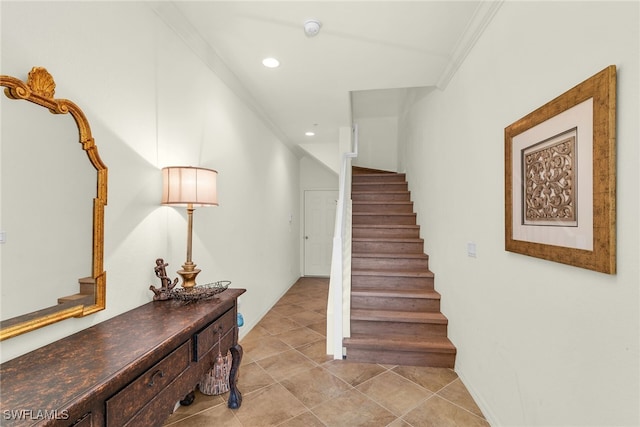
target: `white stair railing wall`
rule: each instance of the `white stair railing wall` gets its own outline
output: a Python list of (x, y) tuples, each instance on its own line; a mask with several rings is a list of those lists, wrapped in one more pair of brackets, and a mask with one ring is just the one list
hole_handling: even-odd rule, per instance
[(351, 279), (351, 214), (352, 210), (351, 189), (352, 159), (358, 156), (358, 128), (356, 124), (351, 128), (340, 128), (340, 152), (342, 157), (339, 181), (339, 196), (337, 202), (332, 254), (328, 304), (327, 309), (327, 354), (333, 355), (333, 359), (342, 359), (344, 352), (342, 341), (344, 337), (350, 336), (350, 301)]

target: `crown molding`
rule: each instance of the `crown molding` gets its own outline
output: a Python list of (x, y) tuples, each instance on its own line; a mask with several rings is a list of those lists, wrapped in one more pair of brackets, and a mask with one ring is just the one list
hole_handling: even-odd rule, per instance
[(436, 85), (440, 90), (444, 90), (461, 65), (496, 13), (505, 0), (487, 0), (481, 2), (478, 6), (465, 30), (457, 43), (452, 56)]

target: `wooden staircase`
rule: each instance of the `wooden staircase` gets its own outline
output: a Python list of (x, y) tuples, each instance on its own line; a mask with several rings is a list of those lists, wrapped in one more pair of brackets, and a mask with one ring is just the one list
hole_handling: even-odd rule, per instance
[(373, 363), (454, 368), (456, 348), (447, 337), (447, 319), (440, 311), (440, 294), (434, 290), (434, 275), (429, 269), (429, 258), (424, 252), (424, 242), (419, 236), (419, 229), (404, 174), (354, 168), (352, 184), (352, 267), (351, 312), (351, 337), (343, 339), (347, 360)]

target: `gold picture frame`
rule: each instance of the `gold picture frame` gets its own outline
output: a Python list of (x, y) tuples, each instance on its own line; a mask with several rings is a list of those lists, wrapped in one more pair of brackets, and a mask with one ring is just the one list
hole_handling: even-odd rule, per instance
[(539, 108), (505, 128), (505, 250), (609, 274), (616, 274), (616, 162), (615, 139), (616, 104), (616, 66), (611, 65)]
[[(59, 297), (55, 305), (18, 315), (12, 318), (0, 321), (0, 341), (20, 335), (72, 317), (83, 317), (105, 309), (106, 305), (106, 272), (104, 268), (104, 213), (107, 202), (107, 189), (108, 169), (101, 159), (86, 116), (77, 104), (67, 99), (55, 98), (56, 83), (50, 73), (43, 67), (33, 67), (25, 82), (14, 76), (0, 75), (0, 86), (4, 87), (4, 94), (9, 98), (15, 100), (24, 100), (48, 109), (52, 114), (61, 115), (69, 114), (76, 125), (80, 147), (86, 154), (96, 174), (95, 198), (85, 201), (92, 204), (92, 252), (86, 257), (90, 260), (91, 276), (78, 278), (78, 293)], [(42, 156), (33, 141), (24, 141), (25, 151), (35, 163), (43, 164)], [(12, 283), (12, 286), (23, 286), (25, 298), (29, 298), (29, 293), (38, 293), (38, 287), (33, 283)], [(70, 143), (72, 141), (56, 141), (52, 140), (45, 143), (52, 144)], [(79, 195), (68, 193), (65, 203)], [(51, 286), (43, 276), (40, 286)], [(44, 182), (42, 190), (53, 191)], [(31, 126), (41, 126), (35, 120)], [(53, 172), (57, 165), (51, 165)]]

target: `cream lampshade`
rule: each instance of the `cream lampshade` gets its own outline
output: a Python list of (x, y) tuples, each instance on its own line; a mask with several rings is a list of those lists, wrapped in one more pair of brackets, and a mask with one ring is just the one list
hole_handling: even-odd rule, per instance
[(187, 259), (181, 270), (177, 272), (183, 279), (182, 286), (187, 289), (196, 287), (196, 276), (200, 271), (192, 261), (192, 241), (193, 213), (195, 207), (212, 206), (218, 206), (217, 193), (217, 171), (198, 167), (175, 166), (162, 168), (163, 184), (162, 205), (183, 206), (187, 208), (188, 222), (187, 249)]

